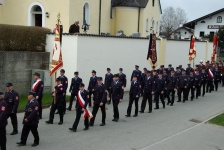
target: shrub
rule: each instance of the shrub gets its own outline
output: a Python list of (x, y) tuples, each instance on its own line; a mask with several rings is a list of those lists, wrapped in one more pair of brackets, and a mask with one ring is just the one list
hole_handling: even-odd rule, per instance
[(46, 34), (50, 32), (50, 29), (39, 27), (17, 26), (19, 25), (6, 25), (0, 24), (0, 51), (26, 51), (39, 52), (43, 52), (45, 51), (46, 39)]

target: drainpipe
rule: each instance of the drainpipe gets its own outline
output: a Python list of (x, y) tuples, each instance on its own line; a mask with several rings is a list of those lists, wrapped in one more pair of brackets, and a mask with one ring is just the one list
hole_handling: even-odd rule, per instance
[(101, 32), (101, 8), (102, 0), (100, 0), (99, 3), (99, 36)]
[(140, 10), (141, 8), (139, 6), (138, 15), (138, 26), (137, 31), (139, 34), (140, 22)]

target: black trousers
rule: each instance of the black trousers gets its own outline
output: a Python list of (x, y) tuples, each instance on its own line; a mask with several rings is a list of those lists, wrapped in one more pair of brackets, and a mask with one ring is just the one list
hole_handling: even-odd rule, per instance
[(71, 109), (73, 104), (73, 103), (75, 96), (77, 100), (77, 98), (78, 92), (74, 92), (72, 93), (71, 94), (71, 95), (69, 103), (69, 107), (67, 108)]
[(6, 150), (6, 127), (0, 127), (0, 149), (2, 150)]
[(53, 122), (56, 109), (58, 109), (58, 111), (60, 118), (60, 122), (63, 122), (64, 111), (63, 108), (63, 102), (60, 103), (62, 104), (52, 104), (51, 107), (50, 114), (49, 118), (50, 116), (49, 121), (52, 121)]
[(135, 115), (138, 115), (138, 105), (139, 97), (137, 98), (133, 98), (132, 94), (129, 98), (129, 103), (127, 111), (127, 115), (130, 115), (131, 113), (133, 102), (135, 102)]
[[(76, 110), (76, 118), (73, 125), (73, 129), (76, 130), (80, 120), (82, 113), (82, 111), (80, 110)], [(89, 118), (85, 118), (84, 120), (84, 124), (87, 129), (89, 126)]]
[(205, 94), (206, 83), (208, 82), (204, 81), (203, 81), (201, 85), (202, 89), (202, 96), (206, 95)]
[(17, 114), (15, 113), (10, 113), (12, 114), (8, 114), (7, 117), (9, 118), (10, 117), (13, 128), (13, 131), (18, 132), (18, 125)]
[(66, 92), (64, 96), (63, 107), (63, 113), (66, 112)]
[(91, 90), (93, 89), (89, 90), (89, 105), (91, 108), (92, 104), (92, 95), (94, 95), (94, 92)]
[(113, 107), (114, 115), (114, 119), (119, 119), (119, 111), (118, 107), (119, 103), (119, 99), (113, 99), (112, 97)]
[(200, 96), (201, 94), (201, 89), (200, 85), (196, 85), (198, 86), (195, 86), (196, 94), (196, 98)]
[[(192, 101), (195, 97), (195, 88), (191, 87), (190, 86), (187, 98), (189, 95), (189, 93), (191, 93), (191, 97), (190, 97)], [(196, 95), (196, 97), (197, 97), (197, 96)]]
[(33, 135), (34, 137), (34, 143), (39, 144), (39, 136), (37, 128), (38, 128), (38, 125), (24, 125), (22, 131), (21, 138), (21, 142), (25, 144), (26, 144), (26, 143), (30, 130)]
[(222, 76), (222, 88), (224, 85), (224, 73)]
[[(173, 89), (174, 90), (168, 89), (167, 92), (168, 103), (174, 104), (172, 103), (174, 103), (175, 95), (175, 90)], [(170, 97), (170, 93), (171, 95), (171, 100)]]
[(207, 83), (206, 90), (207, 93), (208, 91), (211, 92), (213, 90), (214, 86), (213, 85), (213, 81), (209, 80)]
[(149, 108), (149, 112), (153, 111), (152, 110), (152, 96), (151, 92), (144, 92), (143, 95), (143, 97), (141, 105), (141, 111), (144, 112), (146, 105), (147, 100), (148, 102)]
[(216, 92), (218, 89), (219, 80), (215, 80), (214, 83)]
[(179, 88), (178, 93), (178, 101), (181, 101), (181, 96), (183, 92), (183, 101), (184, 103), (186, 99), (187, 100), (188, 95), (187, 94), (187, 90), (189, 89), (185, 88)]
[(39, 102), (39, 109), (38, 107), (39, 114), (39, 118), (42, 119), (42, 97), (40, 97), (40, 99), (39, 97), (37, 101)]
[(90, 124), (94, 124), (95, 118), (99, 108), (101, 109), (102, 115), (102, 123), (105, 123), (106, 115), (105, 105), (104, 103), (101, 107), (99, 104), (96, 104), (94, 103), (92, 114), (93, 116), (90, 120)]
[(159, 109), (159, 99), (160, 99), (163, 105), (163, 107), (165, 107), (164, 94), (159, 93), (161, 92), (156, 92), (155, 95), (154, 99), (155, 101), (156, 108)]

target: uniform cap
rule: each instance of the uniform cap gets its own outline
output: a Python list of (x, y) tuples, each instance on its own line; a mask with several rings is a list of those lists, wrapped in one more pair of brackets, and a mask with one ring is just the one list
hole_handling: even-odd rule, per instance
[(0, 95), (4, 95), (4, 93), (2, 92), (0, 92)]
[(78, 75), (80, 73), (78, 72), (74, 72), (75, 75)]
[(58, 77), (57, 79), (56, 77), (56, 81), (60, 81), (62, 80)]
[(192, 64), (187, 64), (189, 66)]
[(143, 70), (147, 70), (147, 68), (143, 68)]
[(96, 71), (94, 70), (92, 70), (92, 73), (96, 73)]
[(107, 67), (107, 71), (110, 71), (112, 69), (108, 68)]
[(159, 67), (164, 67), (164, 65), (162, 65)]
[(137, 66), (136, 64), (135, 67), (139, 68), (138, 64)]
[(147, 70), (147, 73), (151, 73), (151, 71)]
[(176, 67), (176, 69), (179, 69), (179, 67)]
[(182, 65), (179, 65), (179, 67), (182, 67)]
[(30, 91), (29, 90), (28, 95), (33, 95), (35, 97), (36, 96), (36, 92), (32, 91)]
[(82, 82), (79, 86), (80, 87), (84, 87), (85, 86)]
[(97, 80), (102, 81), (102, 77), (97, 77)]
[(187, 71), (183, 69), (182, 72), (186, 72)]
[(11, 83), (6, 83), (6, 87), (10, 87), (14, 85)]
[(118, 74), (114, 74), (113, 78), (114, 77), (119, 77), (119, 75)]
[(172, 66), (172, 64), (170, 64), (167, 66)]
[(39, 76), (40, 78), (40, 74), (36, 72), (32, 75), (34, 75)]
[(65, 73), (65, 70), (63, 69), (61, 69), (60, 72)]
[(123, 68), (119, 68), (119, 71), (123, 71)]

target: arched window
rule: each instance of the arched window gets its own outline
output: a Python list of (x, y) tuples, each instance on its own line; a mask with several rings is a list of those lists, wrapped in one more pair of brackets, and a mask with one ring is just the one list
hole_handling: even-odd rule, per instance
[(156, 33), (158, 33), (158, 31), (159, 25), (157, 20), (156, 25)]
[(154, 23), (155, 25), (154, 20), (154, 19), (152, 19), (152, 29), (154, 29)]
[(85, 3), (83, 7), (83, 24), (87, 24), (90, 25), (90, 13), (89, 4), (87, 3)]
[(149, 32), (149, 21), (147, 17), (146, 22), (146, 32)]
[(222, 23), (222, 18), (223, 17), (219, 16), (217, 18), (217, 23)]
[(45, 27), (45, 20), (46, 16), (45, 12), (46, 14), (44, 7), (41, 3), (37, 2), (32, 2), (34, 3), (31, 3), (28, 9), (28, 26), (34, 26)]
[(154, 8), (155, 4), (155, 0), (152, 0), (152, 5)]

